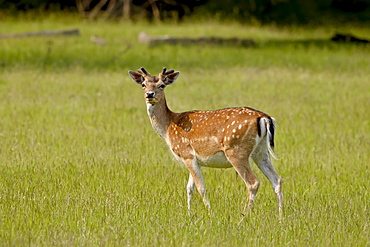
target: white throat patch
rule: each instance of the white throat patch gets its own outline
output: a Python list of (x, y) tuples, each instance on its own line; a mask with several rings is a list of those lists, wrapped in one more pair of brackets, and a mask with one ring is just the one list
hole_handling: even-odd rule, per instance
[(154, 111), (154, 107), (155, 107), (153, 104), (147, 103), (147, 111), (149, 116), (153, 116)]

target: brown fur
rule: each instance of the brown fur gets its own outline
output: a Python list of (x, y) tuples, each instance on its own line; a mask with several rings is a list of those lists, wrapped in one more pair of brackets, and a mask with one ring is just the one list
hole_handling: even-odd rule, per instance
[(221, 168), (233, 167), (244, 181), (248, 189), (248, 207), (251, 207), (259, 187), (259, 182), (250, 167), (249, 160), (251, 156), (257, 165), (270, 181), (276, 194), (280, 215), (282, 211), (281, 179), (271, 164), (269, 152), (272, 152), (274, 133), (274, 120), (266, 114), (248, 107), (228, 108), (212, 111), (193, 111), (178, 113), (173, 112), (168, 108), (164, 92), (165, 86), (170, 85), (178, 78), (179, 72), (163, 69), (159, 76), (152, 76), (144, 68), (140, 68), (137, 73), (129, 70), (129, 74), (135, 82), (143, 86), (144, 94), (147, 104), (148, 114), (154, 129), (165, 141), (176, 158), (184, 163), (191, 173), (187, 187), (188, 193), (188, 211), (195, 185), (203, 199), (205, 205), (210, 208), (210, 204), (206, 195), (203, 177), (200, 168), (202, 166)]

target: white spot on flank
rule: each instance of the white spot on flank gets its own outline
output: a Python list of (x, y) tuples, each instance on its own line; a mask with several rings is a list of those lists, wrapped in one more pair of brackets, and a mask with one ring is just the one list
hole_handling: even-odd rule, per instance
[(240, 125), (239, 123), (238, 129), (241, 129), (242, 127), (241, 123)]
[(234, 121), (230, 124), (233, 125), (235, 124), (235, 121)]
[(232, 132), (235, 133), (236, 133), (236, 129), (233, 129)]

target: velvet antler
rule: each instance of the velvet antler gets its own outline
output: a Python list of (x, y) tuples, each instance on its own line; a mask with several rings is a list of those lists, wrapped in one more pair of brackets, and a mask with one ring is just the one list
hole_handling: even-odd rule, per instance
[(174, 73), (174, 70), (173, 69), (167, 70), (165, 66), (162, 70), (162, 72), (158, 75), (163, 78), (164, 78), (173, 73)]
[(150, 74), (142, 67), (141, 66), (139, 70), (138, 68), (138, 73), (142, 74), (144, 76), (150, 76)]

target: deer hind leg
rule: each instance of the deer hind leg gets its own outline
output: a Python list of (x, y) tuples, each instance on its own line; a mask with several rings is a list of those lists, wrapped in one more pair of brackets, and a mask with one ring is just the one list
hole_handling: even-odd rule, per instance
[(250, 210), (253, 206), (254, 200), (258, 191), (259, 186), (259, 182), (257, 178), (254, 174), (250, 167), (249, 160), (249, 154), (245, 155), (245, 150), (240, 150), (230, 149), (224, 152), (229, 161), (242, 179), (245, 183), (248, 190), (248, 202), (246, 205), (244, 209), (244, 214), (249, 208)]
[(194, 183), (198, 191), (202, 198), (204, 204), (209, 210), (211, 209), (210, 204), (210, 203), (207, 197), (206, 192), (204, 181), (200, 168), (197, 161), (195, 157), (191, 158), (193, 159), (186, 159), (185, 158), (184, 163), (190, 172), (190, 175), (187, 187), (188, 195), (188, 208), (190, 211), (190, 206), (192, 194), (194, 186)]
[(268, 151), (267, 142), (264, 140), (262, 140), (252, 155), (252, 158), (259, 168), (267, 178), (270, 182), (276, 195), (278, 206), (279, 211), (279, 215), (282, 216), (283, 205), (282, 184), (282, 180), (274, 168), (271, 162), (270, 156)]

